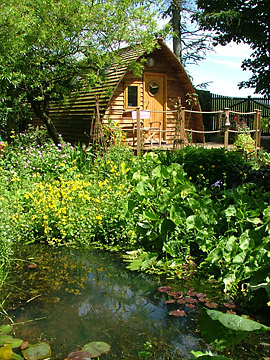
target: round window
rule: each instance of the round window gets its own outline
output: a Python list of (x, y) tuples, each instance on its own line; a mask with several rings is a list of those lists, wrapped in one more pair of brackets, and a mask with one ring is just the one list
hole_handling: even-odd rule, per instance
[(150, 82), (148, 86), (148, 91), (151, 96), (155, 96), (159, 91), (160, 88), (158, 83), (154, 81), (152, 82)]

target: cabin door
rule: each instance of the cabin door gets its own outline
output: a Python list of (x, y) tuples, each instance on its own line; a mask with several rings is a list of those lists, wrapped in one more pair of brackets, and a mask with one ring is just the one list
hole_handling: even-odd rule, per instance
[[(161, 130), (166, 130), (166, 114), (162, 112), (166, 110), (166, 75), (164, 74), (146, 73), (144, 77), (144, 110), (150, 110), (150, 120), (145, 120), (145, 126), (149, 126), (149, 122), (160, 122), (161, 126)], [(162, 135), (162, 139), (166, 140), (165, 131)], [(158, 124), (153, 124), (154, 127)]]

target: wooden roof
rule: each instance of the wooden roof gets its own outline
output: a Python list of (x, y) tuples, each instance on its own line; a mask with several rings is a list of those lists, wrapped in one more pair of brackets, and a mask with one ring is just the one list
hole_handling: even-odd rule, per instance
[(97, 96), (99, 100), (100, 113), (104, 113), (109, 104), (109, 103), (114, 91), (119, 83), (125, 75), (128, 70), (128, 67), (131, 62), (140, 58), (144, 52), (137, 49), (127, 48), (119, 51), (120, 59), (119, 63), (111, 67), (108, 71), (106, 81), (94, 87), (90, 90), (80, 92), (79, 94), (75, 93), (63, 103), (59, 103), (59, 102), (51, 104), (50, 109), (50, 116), (54, 117), (60, 114), (64, 114), (68, 115), (72, 114), (81, 115), (93, 115), (95, 110), (96, 100)]
[[(95, 98), (98, 97), (99, 101), (100, 112), (104, 114), (105, 111), (109, 105), (112, 96), (116, 88), (129, 69), (129, 64), (134, 61), (137, 61), (141, 58), (146, 55), (145, 52), (139, 49), (130, 48), (126, 48), (119, 51), (120, 59), (119, 63), (111, 67), (108, 71), (106, 82), (104, 82), (87, 91), (83, 91), (71, 97), (64, 103), (60, 103), (58, 102), (51, 105), (50, 110), (50, 116), (54, 117), (60, 114), (72, 115), (71, 114), (88, 116), (93, 115), (95, 108)], [(158, 48), (153, 51), (158, 51), (170, 64), (175, 70), (184, 88), (187, 88), (188, 92), (195, 92), (195, 91), (187, 74), (183, 67), (177, 58), (160, 38), (157, 42)]]

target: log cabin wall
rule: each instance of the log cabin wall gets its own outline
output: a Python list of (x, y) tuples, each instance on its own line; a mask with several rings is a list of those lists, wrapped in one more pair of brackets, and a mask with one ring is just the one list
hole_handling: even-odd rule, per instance
[[(181, 98), (181, 104), (187, 109), (191, 108), (186, 102), (187, 93), (194, 93), (195, 91), (186, 73), (179, 69), (179, 61), (173, 56), (169, 57), (167, 50), (162, 47), (153, 52), (150, 56), (154, 59), (155, 65), (150, 68), (144, 65), (144, 74), (140, 77), (135, 77), (132, 72), (127, 72), (117, 87), (113, 95), (105, 115), (104, 122), (107, 122), (109, 119), (119, 124), (121, 128), (127, 131), (127, 138), (129, 142), (132, 140), (132, 119), (126, 110), (135, 110), (135, 107), (128, 108), (126, 104), (125, 95), (126, 84), (140, 84), (139, 105), (141, 109), (146, 109), (147, 105), (144, 100), (145, 95), (144, 90), (144, 79), (145, 75), (158, 74), (164, 75), (165, 82), (164, 87), (165, 95), (163, 111), (167, 110), (164, 121), (164, 134), (162, 138), (167, 143), (172, 143), (175, 135), (176, 113), (174, 112), (177, 103)], [(203, 128), (200, 115), (186, 113), (185, 122), (187, 127), (199, 130), (203, 130)], [(199, 142), (203, 141), (202, 136), (198, 135), (193, 137), (195, 141)], [(200, 105), (194, 105), (193, 110), (200, 111)]]

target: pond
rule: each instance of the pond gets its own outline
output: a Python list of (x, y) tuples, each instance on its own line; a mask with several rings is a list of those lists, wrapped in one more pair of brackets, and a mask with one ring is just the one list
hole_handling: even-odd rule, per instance
[[(168, 281), (156, 276), (130, 272), (116, 254), (94, 250), (80, 250), (32, 245), (20, 252), (20, 256), (24, 261), (18, 261), (6, 292), (10, 290), (8, 314), (16, 324), (14, 327), (16, 336), (32, 343), (40, 341), (48, 341), (52, 349), (52, 360), (64, 360), (70, 352), (79, 350), (87, 343), (94, 341), (104, 341), (112, 347), (108, 354), (102, 355), (102, 359), (138, 359), (149, 351), (152, 353), (150, 359), (192, 359), (191, 351), (205, 351), (210, 349), (198, 332), (198, 320), (201, 305), (184, 307), (185, 316), (176, 317), (169, 314), (178, 305), (165, 303), (168, 298), (168, 294), (157, 289), (162, 286), (169, 285)], [(258, 338), (255, 337), (239, 351), (247, 359), (246, 352), (254, 351), (252, 359), (262, 359), (261, 354), (256, 356), (258, 349)], [(170, 284), (185, 292), (193, 292), (188, 283)], [(207, 294), (204, 284), (199, 283), (192, 287)], [(151, 344), (151, 349), (146, 351), (147, 344)], [(210, 288), (216, 290), (212, 284)]]

